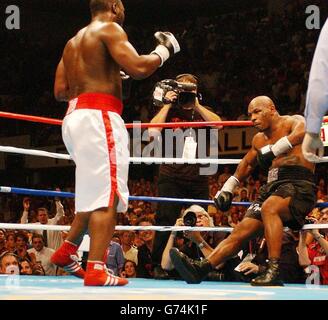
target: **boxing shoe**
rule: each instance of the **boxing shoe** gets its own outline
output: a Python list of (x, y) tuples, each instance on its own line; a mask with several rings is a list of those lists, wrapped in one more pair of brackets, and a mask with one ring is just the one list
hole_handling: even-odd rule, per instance
[(182, 278), (189, 284), (198, 284), (205, 279), (209, 272), (213, 270), (212, 266), (206, 258), (200, 261), (190, 259), (190, 258), (181, 252), (176, 248), (172, 248), (169, 253), (172, 262), (175, 268)]
[(63, 268), (65, 271), (79, 278), (84, 278), (85, 274), (85, 272), (80, 265), (78, 261), (79, 261), (79, 256), (78, 258), (77, 252), (78, 246), (73, 243), (66, 240), (65, 240), (61, 247), (53, 254), (51, 258), (51, 262), (59, 267)]
[(264, 272), (260, 275), (251, 281), (251, 285), (254, 286), (285, 286), (280, 278), (279, 269), (279, 259), (277, 259), (271, 258), (273, 259), (269, 259), (268, 266)]
[(171, 278), (166, 270), (165, 270), (160, 266), (155, 266), (154, 269), (154, 279), (159, 280), (167, 280), (171, 279)]
[(88, 261), (87, 268), (84, 280), (84, 285), (87, 286), (123, 286), (127, 284), (128, 284), (128, 280), (124, 278), (121, 278), (110, 273), (106, 266), (103, 262), (99, 261)]

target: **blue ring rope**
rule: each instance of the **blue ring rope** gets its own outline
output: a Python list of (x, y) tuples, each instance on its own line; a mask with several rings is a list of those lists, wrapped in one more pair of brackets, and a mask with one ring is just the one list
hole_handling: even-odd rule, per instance
[[(40, 190), (23, 188), (11, 187), (0, 186), (0, 193), (8, 193), (28, 195), (39, 196), (63, 197), (66, 198), (74, 198), (76, 194), (69, 192), (56, 191), (44, 190)], [(135, 201), (158, 202), (162, 202), (187, 203), (209, 205), (214, 205), (214, 201), (212, 200), (191, 199), (162, 197), (133, 196), (129, 196), (129, 201)], [(252, 202), (232, 202), (232, 205), (237, 206), (250, 206)], [(318, 202), (316, 207), (323, 208), (328, 207), (328, 202)]]

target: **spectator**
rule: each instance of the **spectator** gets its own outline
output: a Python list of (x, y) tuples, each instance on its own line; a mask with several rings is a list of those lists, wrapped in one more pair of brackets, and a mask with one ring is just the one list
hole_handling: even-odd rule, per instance
[(242, 188), (241, 190), (240, 188), (239, 194), (240, 195), (235, 198), (236, 203), (237, 202), (249, 202), (248, 194), (248, 190), (246, 188)]
[[(191, 240), (192, 246), (189, 246), (189, 257), (193, 256), (199, 259), (201, 257), (209, 255), (211, 253), (212, 249), (207, 243), (203, 237), (207, 237), (208, 233), (202, 233), (198, 231), (190, 231), (184, 232), (184, 236), (188, 239)], [(184, 226), (184, 217), (189, 213), (194, 213), (196, 217), (196, 222), (195, 226), (200, 227), (205, 227), (214, 226), (212, 218), (208, 214), (205, 209), (197, 205), (192, 205), (184, 211), (181, 217), (177, 219), (175, 226)], [(161, 265), (164, 270), (172, 270), (174, 267), (171, 261), (169, 253), (170, 249), (174, 246), (174, 240), (177, 235), (177, 231), (172, 231), (169, 238), (164, 251), (162, 257)]]
[(322, 177), (319, 181), (318, 185), (317, 198), (319, 200), (324, 200), (326, 198), (327, 194), (327, 189), (325, 180)]
[(223, 173), (220, 174), (218, 178), (218, 182), (219, 188), (220, 190), (224, 184), (229, 178), (232, 175), (230, 171), (230, 167), (227, 165), (226, 164), (223, 168)]
[(51, 263), (50, 259), (52, 255), (55, 251), (53, 249), (49, 248), (44, 245), (44, 240), (42, 235), (35, 233), (32, 238), (32, 244), (33, 248), (28, 250), (28, 252), (33, 258), (36, 262), (37, 263), (41, 263), (42, 266), (45, 272), (45, 275), (49, 276), (53, 276), (56, 275), (56, 267), (55, 265)]
[[(201, 260), (202, 258), (207, 257), (213, 250), (212, 245), (212, 236), (210, 232), (188, 231), (187, 232), (183, 232), (184, 236), (188, 240), (181, 248), (180, 246), (180, 251), (186, 254), (187, 256), (197, 260)], [(196, 218), (196, 227), (214, 227), (213, 221), (205, 209), (197, 205), (192, 205), (184, 211), (181, 218), (178, 218), (175, 225), (178, 226), (184, 226), (186, 214), (194, 213)], [(170, 257), (170, 250), (174, 247), (176, 247), (175, 239), (177, 235), (177, 231), (172, 231), (163, 253), (161, 264), (163, 270), (168, 271), (170, 276), (175, 278), (178, 277), (177, 273), (172, 271), (174, 267)], [(208, 280), (216, 280), (223, 279), (223, 273), (219, 272), (214, 272), (209, 275)], [(162, 273), (158, 278), (163, 279)], [(220, 268), (224, 265), (222, 264)]]
[(7, 250), (6, 247), (6, 235), (4, 230), (2, 229), (0, 229), (0, 255)]
[(132, 245), (135, 237), (135, 233), (132, 231), (122, 231), (120, 235), (124, 257), (126, 260), (130, 260), (134, 262), (136, 266), (138, 263), (138, 249)]
[[(37, 209), (37, 220), (39, 221), (34, 224), (50, 225), (55, 225), (59, 223), (60, 218), (64, 216), (64, 208), (62, 204), (59, 199), (55, 199), (56, 210), (56, 214), (54, 218), (49, 219), (48, 209), (43, 207)], [(60, 231), (41, 230), (36, 232), (43, 235), (44, 242), (46, 247), (56, 250), (62, 245), (63, 239)], [(24, 204), (24, 210), (23, 214), (21, 218), (21, 224), (28, 224), (28, 212), (26, 209), (26, 204)]]
[(11, 231), (12, 232), (7, 232), (6, 237), (6, 251), (13, 252), (15, 252), (16, 248), (16, 237), (15, 233)]
[(113, 236), (112, 237), (112, 241), (113, 241), (120, 245), (121, 247), (121, 240), (120, 236), (118, 232), (114, 232)]
[(120, 275), (121, 272), (123, 268), (124, 262), (123, 250), (120, 244), (112, 240), (108, 249), (107, 250), (107, 254), (106, 265), (109, 270), (116, 276)]
[(229, 211), (230, 213), (230, 218), (229, 225), (234, 228), (235, 227), (239, 224), (240, 220), (239, 222), (239, 214), (238, 207), (234, 206), (233, 205)]
[(19, 265), (17, 256), (11, 252), (5, 251), (0, 257), (0, 273), (2, 274), (6, 274), (19, 275)]
[(126, 260), (124, 264), (123, 269), (121, 273), (121, 277), (130, 278), (136, 278), (137, 275), (136, 270), (136, 266), (135, 262), (130, 260)]
[(23, 275), (40, 275), (44, 276), (45, 274), (45, 272), (41, 264), (42, 263), (36, 262), (32, 263), (31, 261), (27, 259), (22, 259), (24, 260), (20, 260), (19, 264), (20, 270), (20, 274)]
[(23, 275), (32, 275), (33, 271), (32, 270), (31, 262), (27, 259), (23, 259), (19, 262), (20, 270), (20, 274)]
[(19, 261), (27, 259), (32, 262), (33, 260), (33, 259), (29, 254), (27, 251), (28, 249), (28, 239), (27, 235), (23, 232), (18, 232), (16, 235), (16, 247), (15, 254), (18, 256), (19, 260)]
[[(153, 278), (153, 270), (154, 268), (153, 255), (154, 231), (148, 230), (140, 230), (138, 232), (139, 238), (144, 242), (138, 249), (138, 258), (137, 273), (137, 277), (146, 278)], [(137, 226), (154, 226), (154, 220), (145, 217), (141, 217), (137, 222)]]

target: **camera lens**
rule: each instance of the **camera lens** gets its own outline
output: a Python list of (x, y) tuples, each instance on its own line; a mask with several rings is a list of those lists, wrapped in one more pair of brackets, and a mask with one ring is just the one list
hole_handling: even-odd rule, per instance
[(186, 213), (183, 217), (183, 222), (185, 226), (190, 226), (192, 227), (196, 225), (197, 219), (195, 212), (190, 211)]
[(193, 92), (180, 92), (178, 98), (178, 103), (179, 105), (183, 105), (195, 102), (196, 94)]

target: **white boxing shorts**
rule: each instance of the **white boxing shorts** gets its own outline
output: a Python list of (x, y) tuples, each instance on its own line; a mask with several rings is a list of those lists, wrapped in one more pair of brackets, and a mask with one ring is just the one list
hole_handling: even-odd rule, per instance
[(65, 145), (76, 166), (75, 201), (75, 208), (76, 212), (88, 212), (105, 207), (113, 207), (115, 196), (118, 196), (117, 212), (127, 212), (129, 192), (127, 184), (129, 165), (129, 143), (128, 134), (123, 120), (120, 115), (123, 109), (122, 102), (117, 98), (108, 94), (96, 93), (85, 93), (70, 101), (67, 113), (64, 119), (62, 127), (62, 134)]

